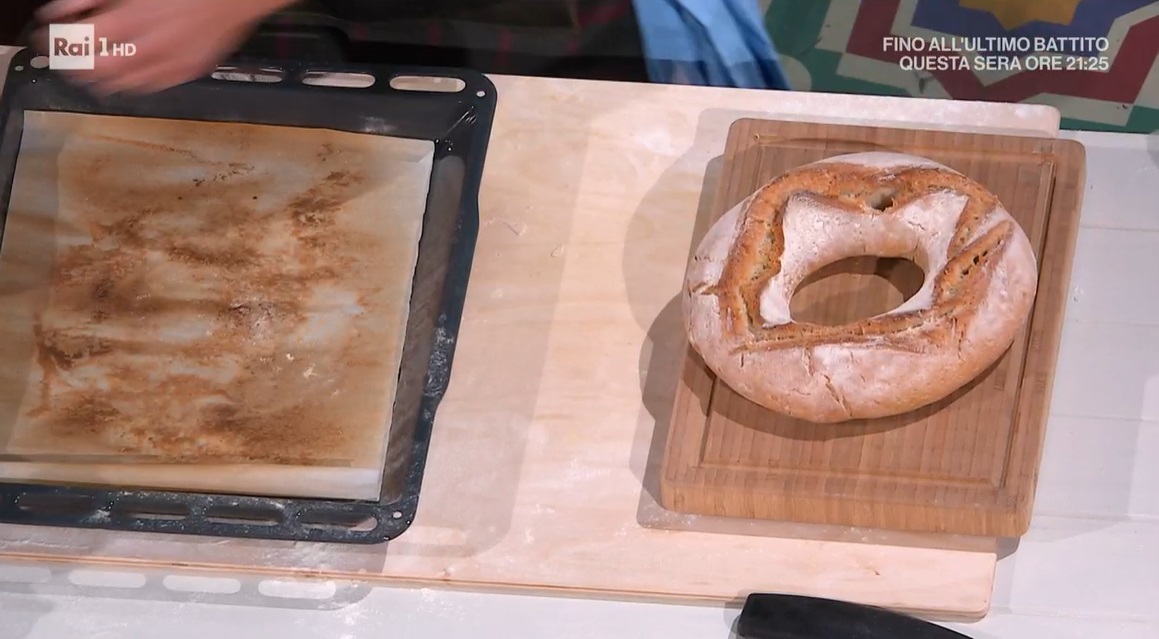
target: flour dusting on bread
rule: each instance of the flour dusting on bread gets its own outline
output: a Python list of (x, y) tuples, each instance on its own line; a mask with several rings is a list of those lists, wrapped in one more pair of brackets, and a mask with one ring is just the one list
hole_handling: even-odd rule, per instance
[[(928, 159), (893, 153), (874, 152), (833, 157), (788, 171), (754, 193), (714, 223), (695, 253), (685, 283), (683, 306), (689, 341), (723, 382), (756, 404), (796, 417), (821, 423), (886, 416), (910, 411), (945, 397), (981, 373), (1006, 350), (1030, 313), (1037, 285), (1037, 263), (1027, 235), (992, 193), (966, 176)], [(928, 276), (918, 293), (888, 313), (836, 327), (794, 322), (789, 300), (808, 275), (841, 259), (864, 255), (912, 259)]]

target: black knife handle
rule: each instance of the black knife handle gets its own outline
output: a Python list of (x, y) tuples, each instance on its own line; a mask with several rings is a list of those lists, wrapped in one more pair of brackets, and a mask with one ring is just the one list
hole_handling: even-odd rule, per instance
[(752, 594), (747, 597), (736, 625), (736, 634), (739, 639), (971, 639), (967, 636), (920, 619), (880, 608), (847, 602), (794, 595), (770, 594)]

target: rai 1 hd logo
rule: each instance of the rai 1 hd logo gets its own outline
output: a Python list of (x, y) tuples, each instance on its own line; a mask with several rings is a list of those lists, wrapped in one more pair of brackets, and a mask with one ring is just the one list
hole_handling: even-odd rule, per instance
[(130, 43), (111, 43), (105, 38), (97, 38), (93, 24), (49, 24), (48, 68), (56, 70), (91, 70), (95, 68), (96, 57), (130, 57), (136, 53), (136, 46)]

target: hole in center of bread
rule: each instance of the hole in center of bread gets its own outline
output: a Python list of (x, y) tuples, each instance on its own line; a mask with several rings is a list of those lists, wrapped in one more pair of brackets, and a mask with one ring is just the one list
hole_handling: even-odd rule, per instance
[(915, 295), (922, 288), (925, 278), (924, 270), (913, 261), (901, 258), (884, 258), (869, 256), (858, 256), (844, 259), (826, 266), (808, 276), (796, 290), (790, 302), (790, 312), (794, 321), (833, 326), (846, 324), (891, 311)]
[(866, 203), (871, 207), (879, 211), (885, 211), (893, 206), (895, 193), (897, 192), (892, 189), (881, 189), (866, 195)]

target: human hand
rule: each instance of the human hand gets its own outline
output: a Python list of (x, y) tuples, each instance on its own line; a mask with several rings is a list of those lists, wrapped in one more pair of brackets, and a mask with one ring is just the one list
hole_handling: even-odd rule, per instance
[[(71, 76), (102, 93), (128, 92), (135, 93), (154, 92), (189, 81), (209, 73), (224, 58), (236, 50), (255, 25), (268, 14), (289, 4), (294, 0), (54, 0), (40, 10), (36, 15), (41, 24), (82, 22), (93, 24), (96, 36), (112, 43), (133, 44), (137, 49), (132, 57), (97, 57), (94, 69), (70, 72)], [(46, 30), (37, 34), (35, 41), (47, 47), (48, 39)]]

